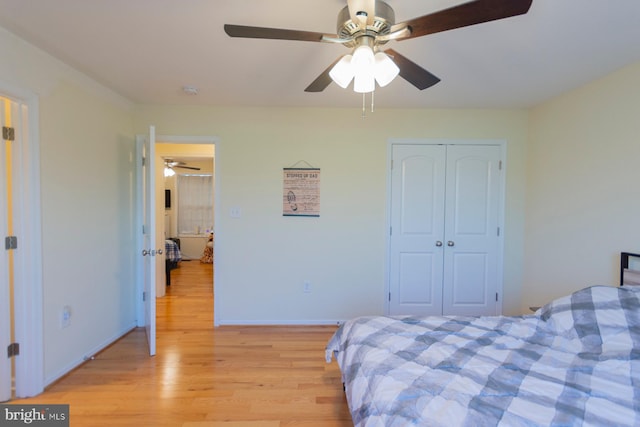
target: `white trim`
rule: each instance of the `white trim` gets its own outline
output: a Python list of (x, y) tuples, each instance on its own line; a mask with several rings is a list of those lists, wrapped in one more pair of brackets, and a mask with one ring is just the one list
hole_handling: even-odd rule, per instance
[[(8, 267), (9, 263), (9, 252), (0, 248), (2, 252), (0, 255), (0, 350), (11, 344), (11, 317), (10, 288)], [(6, 148), (4, 140), (0, 138), (0, 238), (4, 239), (9, 234), (7, 225), (8, 195), (6, 190), (7, 184), (4, 166), (6, 165)], [(11, 400), (12, 394), (12, 364), (9, 358), (2, 357), (0, 361), (0, 402)], [(4, 108), (0, 104), (0, 115), (4, 113)], [(0, 123), (4, 125), (4, 118), (0, 116)]]
[[(135, 218), (134, 232), (135, 236), (135, 244), (134, 259), (136, 291), (135, 293), (136, 323), (138, 327), (145, 327), (145, 320), (143, 296), (144, 290), (144, 271), (141, 266), (138, 258), (142, 252), (144, 244), (143, 239), (142, 229), (144, 221), (142, 217), (144, 202), (144, 198), (142, 182), (143, 182), (142, 176), (143, 170), (140, 164), (135, 164), (135, 171), (136, 175)], [(137, 163), (138, 159), (142, 158), (142, 148), (144, 144), (145, 135), (136, 135), (136, 154), (135, 158)]]
[(0, 93), (18, 102), (22, 111), (26, 108), (26, 126), (20, 118), (22, 143), (16, 144), (12, 154), (14, 188), (12, 192), (13, 202), (14, 233), (18, 238), (18, 248), (14, 253), (14, 278), (15, 338), (20, 344), (20, 356), (15, 359), (16, 397), (34, 396), (44, 391), (44, 347), (43, 311), (42, 246), (41, 203), (39, 144), (39, 101), (37, 95), (25, 90), (0, 82)]
[(214, 144), (214, 145), (220, 141), (219, 137), (211, 136), (187, 136), (165, 135), (156, 135), (156, 143), (164, 143), (187, 144)]
[(387, 141), (388, 153), (391, 153), (391, 145), (400, 144), (408, 145), (412, 144), (417, 145), (495, 145), (503, 147), (506, 146), (506, 141), (502, 139), (458, 139), (436, 138), (406, 138), (408, 139), (400, 138), (392, 138)]
[(388, 297), (390, 292), (390, 245), (391, 213), (391, 188), (392, 166), (392, 155), (393, 145), (399, 144), (410, 145), (493, 145), (500, 147), (500, 159), (502, 166), (501, 174), (499, 183), (500, 187), (498, 221), (498, 225), (501, 232), (499, 237), (497, 267), (499, 274), (496, 288), (499, 295), (499, 299), (494, 315), (502, 315), (504, 308), (504, 256), (506, 192), (506, 161), (507, 141), (502, 139), (458, 139), (436, 138), (392, 138), (387, 141), (387, 160), (386, 197), (385, 222), (386, 226), (385, 231), (386, 237), (385, 242), (385, 261), (384, 272), (385, 276), (384, 297), (384, 313), (388, 315), (390, 311), (390, 302)]

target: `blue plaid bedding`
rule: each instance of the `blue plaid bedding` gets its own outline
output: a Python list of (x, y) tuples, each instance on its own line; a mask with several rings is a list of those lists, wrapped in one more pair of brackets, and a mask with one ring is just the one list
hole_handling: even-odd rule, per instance
[(165, 247), (166, 259), (169, 261), (176, 262), (181, 261), (181, 253), (178, 246), (176, 242), (168, 239), (165, 242)]
[(419, 425), (424, 426), (640, 426), (640, 292), (627, 287), (594, 286), (549, 303), (530, 316), (518, 317), (360, 317), (344, 323), (327, 344), (327, 363), (334, 356), (339, 364), (354, 425), (360, 427)]

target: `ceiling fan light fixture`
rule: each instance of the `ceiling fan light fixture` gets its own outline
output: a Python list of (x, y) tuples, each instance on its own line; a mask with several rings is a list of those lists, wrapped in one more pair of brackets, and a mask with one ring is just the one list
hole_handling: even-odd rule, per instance
[(334, 67), (330, 70), (329, 75), (333, 81), (341, 87), (346, 88), (354, 77), (355, 73), (352, 63), (352, 55), (349, 54), (342, 57)]
[(165, 167), (164, 170), (164, 176), (166, 177), (170, 177), (175, 175), (175, 171), (171, 168), (169, 167)]
[(370, 72), (373, 68), (375, 63), (375, 59), (373, 51), (371, 47), (365, 44), (366, 45), (361, 45), (356, 48), (353, 53), (353, 57), (351, 61), (356, 76), (361, 73), (366, 73)]
[(372, 68), (368, 69), (368, 70), (364, 69), (356, 73), (354, 80), (354, 91), (358, 93), (367, 93), (375, 91), (375, 76)]
[(355, 49), (352, 55), (346, 55), (342, 57), (330, 71), (329, 75), (333, 81), (341, 87), (346, 88), (350, 83), (354, 79), (354, 91), (358, 93), (368, 93), (375, 90), (376, 72), (376, 59), (374, 55), (373, 50), (369, 45), (363, 44)]
[(387, 85), (397, 77), (400, 71), (399, 67), (393, 62), (389, 56), (382, 52), (377, 52), (375, 55), (375, 60), (374, 71), (375, 79), (380, 87), (383, 87)]

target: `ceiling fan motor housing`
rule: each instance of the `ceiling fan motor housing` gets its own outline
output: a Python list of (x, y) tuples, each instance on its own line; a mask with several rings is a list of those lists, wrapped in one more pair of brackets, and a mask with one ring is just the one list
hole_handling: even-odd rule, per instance
[[(395, 15), (393, 9), (386, 3), (379, 0), (375, 0), (375, 14), (372, 25), (366, 25), (366, 30), (363, 31), (359, 23), (352, 20), (348, 6), (343, 8), (338, 14), (337, 25), (337, 35), (342, 39), (353, 39), (353, 41), (346, 42), (343, 46), (350, 47), (354, 47), (358, 45), (357, 39), (361, 36), (375, 37), (379, 35), (388, 34), (395, 23)], [(383, 44), (387, 41), (379, 41), (375, 44)]]

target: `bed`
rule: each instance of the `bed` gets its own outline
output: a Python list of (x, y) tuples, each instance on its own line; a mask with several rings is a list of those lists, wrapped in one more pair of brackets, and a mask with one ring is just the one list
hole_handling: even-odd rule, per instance
[(443, 317), (377, 316), (356, 318), (341, 325), (328, 343), (326, 351), (327, 363), (335, 356), (340, 368), (349, 407), (355, 427), (394, 426), (506, 426), (593, 425), (640, 426), (640, 292), (637, 287), (594, 286), (579, 291), (543, 306), (535, 314), (521, 317)]
[(177, 268), (182, 258), (180, 250), (180, 240), (176, 238), (170, 238), (165, 240), (165, 265), (166, 285), (169, 286), (171, 285), (171, 270)]

